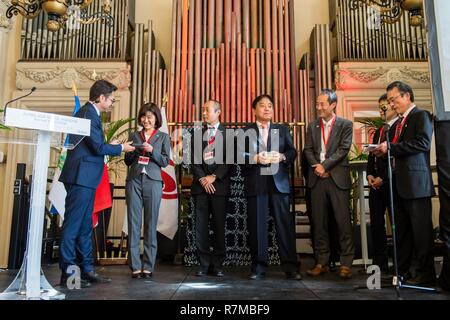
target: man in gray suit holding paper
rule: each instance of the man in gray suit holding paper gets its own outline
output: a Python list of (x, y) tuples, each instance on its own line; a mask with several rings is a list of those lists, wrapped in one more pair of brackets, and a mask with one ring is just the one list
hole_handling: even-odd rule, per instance
[(316, 108), (319, 118), (310, 124), (308, 128), (304, 152), (309, 164), (309, 173), (308, 186), (311, 190), (312, 204), (312, 216), (314, 228), (315, 251), (317, 265), (306, 273), (311, 276), (318, 276), (329, 271), (328, 265), (330, 250), (328, 231), (328, 218), (329, 206), (331, 206), (337, 225), (341, 251), (339, 276), (344, 279), (350, 278), (352, 274), (350, 270), (354, 255), (354, 247), (350, 217), (350, 193), (351, 185), (350, 170), (347, 156), (350, 150), (352, 143), (353, 123), (349, 121), (336, 116), (335, 111), (338, 99), (335, 92), (328, 89), (323, 89), (317, 99)]

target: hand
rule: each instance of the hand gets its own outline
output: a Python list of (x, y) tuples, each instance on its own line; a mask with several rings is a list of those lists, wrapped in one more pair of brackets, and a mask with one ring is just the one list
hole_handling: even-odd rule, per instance
[(286, 160), (286, 159), (285, 155), (275, 151), (272, 151), (271, 162), (271, 163), (278, 164)]
[(215, 188), (212, 184), (210, 184), (205, 187), (204, 188), (207, 193), (211, 195), (215, 194), (216, 189)]
[(131, 141), (127, 142), (126, 142), (122, 144), (122, 146), (123, 152), (127, 153), (135, 151), (135, 147), (133, 146), (132, 145), (133, 142)]
[(374, 179), (373, 188), (377, 190), (384, 184), (384, 181), (379, 177), (378, 177)]
[(142, 146), (143, 146), (143, 150), (146, 152), (151, 153), (153, 152), (153, 146), (152, 146), (146, 142), (144, 142)]
[(326, 173), (326, 171), (322, 164), (318, 164), (311, 166), (315, 169), (314, 173), (318, 176), (320, 177)]
[(112, 145), (119, 145), (122, 143), (118, 140), (115, 140), (109, 143)]
[(216, 177), (211, 175), (207, 175), (209, 176), (204, 177), (199, 180), (203, 187), (205, 187), (205, 185), (213, 184), (216, 180)]
[(387, 142), (384, 142), (380, 144), (373, 152), (375, 156), (380, 157), (384, 156), (387, 152)]
[(367, 176), (368, 185), (369, 187), (373, 187), (374, 181), (375, 183), (375, 179), (372, 175), (368, 175), (370, 176)]
[(267, 165), (271, 163), (271, 161), (270, 157), (268, 157), (266, 152), (262, 152), (255, 156), (255, 162), (262, 165)]

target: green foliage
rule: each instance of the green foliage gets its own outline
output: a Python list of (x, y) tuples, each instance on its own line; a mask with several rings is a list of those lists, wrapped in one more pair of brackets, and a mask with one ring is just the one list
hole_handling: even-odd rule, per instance
[(368, 154), (366, 154), (364, 153), (362, 148), (361, 148), (355, 143), (353, 143), (352, 147), (349, 154), (349, 158), (348, 158), (350, 162), (355, 161), (367, 161), (368, 159)]
[(364, 118), (362, 119), (357, 121), (357, 122), (362, 124), (367, 128), (368, 128), (369, 133), (373, 133), (378, 129), (383, 126), (384, 122), (383, 119), (379, 118)]
[[(135, 118), (130, 118), (122, 119), (115, 121), (111, 122), (107, 122), (107, 118), (103, 114), (102, 119), (103, 124), (104, 122), (104, 129), (105, 139), (107, 143), (111, 143), (115, 141), (122, 143), (126, 142), (130, 134), (133, 129), (131, 125), (135, 120)], [(108, 171), (114, 173), (117, 178), (118, 174), (118, 170), (124, 165), (124, 159), (123, 155), (118, 156), (108, 156), (107, 161)]]
[[(12, 130), (8, 127), (7, 127), (0, 123), (0, 130)], [(0, 109), (0, 114), (4, 112), (4, 110), (2, 109)]]

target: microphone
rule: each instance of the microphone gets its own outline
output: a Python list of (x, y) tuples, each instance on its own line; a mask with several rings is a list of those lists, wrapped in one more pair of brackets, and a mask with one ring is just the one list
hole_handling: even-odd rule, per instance
[(388, 109), (388, 105), (387, 104), (383, 104), (380, 108), (381, 108), (381, 111), (382, 109), (385, 113)]
[(35, 87), (33, 87), (30, 92), (25, 95), (22, 96), (7, 102), (5, 105), (4, 110), (4, 117), (6, 120), (6, 114), (8, 106), (14, 102), (20, 100), (29, 96), (35, 92), (37, 88)]

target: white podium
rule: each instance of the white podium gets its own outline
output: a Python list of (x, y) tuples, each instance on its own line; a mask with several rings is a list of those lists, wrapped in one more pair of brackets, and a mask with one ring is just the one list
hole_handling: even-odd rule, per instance
[(47, 178), (50, 154), (51, 140), (52, 133), (66, 133), (84, 137), (90, 135), (90, 120), (19, 109), (8, 108), (5, 115), (5, 125), (14, 128), (30, 130), (36, 130), (38, 132), (33, 172), (33, 178), (31, 192), (28, 237), (24, 260), (21, 269), (13, 282), (0, 296), (0, 300), (22, 300), (33, 299), (56, 300), (65, 299), (65, 295), (53, 289), (46, 279), (41, 269), (41, 256), (45, 210)]

